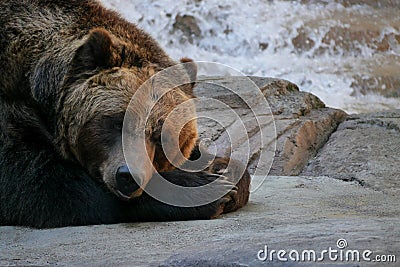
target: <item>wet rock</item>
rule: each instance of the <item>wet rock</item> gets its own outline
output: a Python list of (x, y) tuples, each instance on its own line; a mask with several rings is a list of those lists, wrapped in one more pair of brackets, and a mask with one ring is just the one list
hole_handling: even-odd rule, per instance
[(363, 52), (360, 43), (375, 51), (380, 52), (396, 52), (398, 48), (400, 35), (397, 35), (392, 33), (383, 35), (382, 30), (373, 24), (364, 23), (366, 25), (354, 25), (346, 27), (332, 27), (325, 35), (322, 39), (322, 43), (326, 45), (319, 47), (318, 53), (322, 53), (329, 52), (335, 54), (345, 54), (349, 53), (356, 54), (362, 54)]
[(197, 38), (201, 37), (201, 30), (197, 22), (195, 17), (191, 15), (182, 15), (178, 14), (175, 18), (175, 22), (173, 25), (173, 33), (177, 30), (181, 31), (183, 35), (184, 39), (186, 39), (191, 43), (193, 43), (194, 39)]
[(269, 46), (269, 44), (265, 42), (260, 42), (259, 45), (259, 49), (262, 51), (266, 50)]
[(376, 8), (398, 8), (400, 3), (398, 0), (335, 0), (333, 1), (329, 0), (301, 0), (301, 3), (305, 4), (306, 3), (312, 3), (327, 4), (331, 2), (334, 2), (339, 3), (346, 7), (353, 6), (361, 5), (365, 5), (370, 6)]
[(400, 78), (395, 74), (391, 76), (387, 75), (372, 77), (360, 75), (353, 76), (354, 80), (351, 85), (354, 90), (351, 96), (373, 94), (377, 94), (382, 95), (386, 97), (400, 97)]
[(292, 43), (297, 52), (303, 52), (311, 50), (314, 47), (315, 43), (308, 35), (304, 27), (302, 27), (298, 29), (297, 28), (298, 34), (295, 38), (292, 39)]
[(346, 7), (348, 6), (359, 5), (368, 5), (377, 8), (399, 8), (399, 6), (400, 2), (397, 0), (335, 0), (339, 3), (340, 3)]

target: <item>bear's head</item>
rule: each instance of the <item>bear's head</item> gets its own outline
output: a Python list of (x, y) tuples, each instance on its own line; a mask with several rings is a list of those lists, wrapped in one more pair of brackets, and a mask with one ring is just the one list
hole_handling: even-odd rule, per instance
[[(140, 38), (140, 36), (119, 37), (104, 29), (94, 29), (85, 38), (74, 54), (58, 105), (60, 114), (58, 124), (60, 149), (65, 157), (76, 161), (87, 170), (90, 175), (96, 179), (101, 179), (114, 194), (126, 200), (139, 196), (155, 171), (167, 171), (174, 168), (165, 155), (161, 142), (161, 130), (165, 139), (180, 146), (176, 152), (177, 163), (181, 165), (183, 159), (189, 157), (197, 139), (197, 126), (195, 118), (195, 108), (193, 104), (179, 105), (193, 98), (193, 86), (197, 71), (194, 63), (188, 59), (182, 59), (183, 64), (178, 65), (165, 54), (152, 39), (147, 38), (140, 44), (129, 41), (129, 38)], [(129, 137), (128, 146), (122, 144), (122, 128)], [(154, 75), (171, 66), (166, 74), (154, 79)], [(124, 149), (128, 151), (130, 161), (127, 165), (124, 155)], [(173, 109), (179, 118), (167, 118)], [(182, 127), (177, 127), (178, 120), (188, 121)], [(129, 115), (128, 123), (123, 127), (125, 115)], [(136, 100), (130, 104), (133, 95)], [(168, 156), (171, 161), (171, 151)]]

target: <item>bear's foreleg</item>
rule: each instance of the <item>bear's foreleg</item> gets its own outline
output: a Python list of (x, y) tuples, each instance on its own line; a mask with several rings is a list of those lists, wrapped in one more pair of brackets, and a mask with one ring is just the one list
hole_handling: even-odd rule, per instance
[[(166, 172), (160, 173), (162, 177), (171, 183), (185, 187), (196, 187), (208, 184), (213, 182), (211, 190), (220, 190), (221, 193), (226, 192), (224, 196), (208, 204), (192, 207), (184, 207), (167, 204), (157, 200), (145, 193), (140, 197), (131, 201), (132, 216), (131, 220), (136, 221), (159, 221), (182, 220), (209, 219), (216, 218), (224, 211), (227, 204), (232, 202), (237, 193), (237, 187), (223, 176), (211, 174), (206, 172), (188, 172), (181, 170), (174, 170)], [(185, 198), (188, 202), (205, 199), (210, 196), (207, 192), (200, 190), (193, 190), (191, 194), (184, 193), (180, 194), (179, 193), (173, 196), (178, 202), (185, 203)], [(151, 180), (148, 186), (151, 187), (153, 180)], [(166, 191), (166, 194), (171, 193)]]
[[(236, 160), (226, 157), (215, 157), (204, 150), (201, 150), (197, 144), (192, 151), (190, 158), (191, 161), (198, 160), (201, 156), (205, 162), (209, 165), (203, 167), (204, 171), (214, 174), (223, 175), (228, 178), (231, 182), (235, 184), (237, 188), (237, 194), (232, 197), (232, 201), (226, 204), (224, 209), (224, 213), (232, 212), (246, 205), (249, 199), (251, 178), (246, 166), (242, 163)], [(187, 167), (184, 163), (183, 168)]]

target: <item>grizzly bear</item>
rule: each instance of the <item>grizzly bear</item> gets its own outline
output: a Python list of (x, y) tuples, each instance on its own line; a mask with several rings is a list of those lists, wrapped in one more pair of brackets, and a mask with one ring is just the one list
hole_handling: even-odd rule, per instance
[[(174, 130), (174, 123), (165, 124), (165, 120), (173, 108), (194, 97), (193, 92), (196, 76), (196, 64), (188, 59), (182, 59), (183, 65), (172, 72), (172, 77), (179, 77), (187, 82), (165, 93), (158, 104), (151, 107), (153, 95), (159, 93), (157, 87), (148, 86), (148, 90), (142, 90), (141, 104), (132, 108), (136, 124), (129, 125), (128, 130), (133, 136), (132, 146), (128, 149), (137, 159), (128, 164), (123, 154), (122, 135), (123, 122), (129, 107), (130, 100), (137, 90), (156, 74), (178, 64), (169, 57), (149, 35), (94, 0), (1, 0), (0, 5), (0, 183), (0, 225), (17, 225), (41, 228), (95, 224), (146, 221), (209, 219), (242, 207), (248, 201), (250, 178), (247, 171), (239, 172), (240, 164), (227, 158), (210, 158), (210, 164), (197, 171), (188, 171), (168, 161), (160, 141), (160, 129)], [(156, 173), (172, 184), (184, 187), (199, 187), (208, 184), (223, 191), (221, 197), (212, 202), (199, 205), (176, 205), (166, 203), (147, 193), (146, 188), (154, 186)], [(200, 158), (196, 121), (191, 119), (172, 140), (178, 140), (179, 149), (185, 160), (182, 165)], [(195, 117), (195, 108), (190, 106), (179, 112), (184, 117)], [(148, 118), (143, 118), (144, 110), (153, 108)], [(140, 149), (133, 145), (141, 142), (145, 144)], [(169, 81), (165, 80), (162, 88), (168, 87)], [(137, 124), (145, 119), (146, 124)]]

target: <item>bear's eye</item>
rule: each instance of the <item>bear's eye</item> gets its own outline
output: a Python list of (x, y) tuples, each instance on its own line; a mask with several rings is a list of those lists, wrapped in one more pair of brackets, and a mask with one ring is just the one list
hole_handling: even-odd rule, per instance
[(120, 132), (122, 131), (123, 125), (124, 114), (117, 114), (119, 115), (111, 116), (104, 116), (100, 121), (102, 128), (106, 129), (113, 130)]

